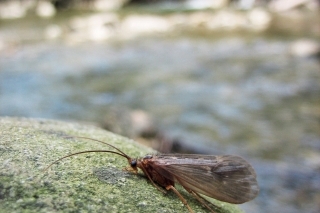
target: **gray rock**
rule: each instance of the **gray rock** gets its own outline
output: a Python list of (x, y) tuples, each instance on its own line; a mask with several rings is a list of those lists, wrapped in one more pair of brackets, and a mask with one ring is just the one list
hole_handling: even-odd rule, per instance
[[(135, 157), (143, 156), (154, 151), (138, 144), (133, 141), (106, 131), (92, 125), (60, 121), (19, 118), (0, 117), (0, 212), (141, 212), (187, 212), (187, 209), (172, 191), (164, 195), (159, 191), (147, 180), (143, 174), (135, 175), (122, 170), (127, 164), (127, 160), (115, 155), (107, 153), (91, 153), (80, 155), (65, 159), (54, 165), (46, 172), (43, 171), (49, 164), (61, 157), (74, 152), (88, 150), (109, 149), (106, 145), (88, 140), (64, 137), (69, 135), (90, 137), (108, 142), (116, 146), (129, 155)], [(178, 189), (186, 199), (195, 212), (208, 212), (190, 195), (178, 185)], [(222, 206), (221, 212), (241, 212), (236, 205), (227, 204), (213, 201), (217, 205)]]

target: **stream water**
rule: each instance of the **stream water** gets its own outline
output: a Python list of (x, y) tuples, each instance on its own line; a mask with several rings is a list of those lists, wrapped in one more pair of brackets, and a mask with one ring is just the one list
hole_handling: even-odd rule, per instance
[[(3, 48), (0, 52), (0, 116), (18, 116), (102, 122), (103, 116), (110, 108), (141, 109), (152, 115), (163, 132), (171, 137), (180, 139), (187, 146), (213, 154), (234, 154), (242, 156), (252, 163), (257, 172), (261, 193), (255, 200), (239, 206), (247, 212), (275, 212), (289, 213), (320, 212), (320, 63), (314, 58), (301, 58), (290, 55), (290, 45), (296, 38), (253, 36), (249, 37), (234, 35), (220, 37), (180, 35), (168, 38), (163, 36), (138, 38), (131, 40), (98, 43), (86, 42), (70, 45), (60, 41), (28, 41)], [(12, 27), (4, 31), (13, 35), (20, 30)]]

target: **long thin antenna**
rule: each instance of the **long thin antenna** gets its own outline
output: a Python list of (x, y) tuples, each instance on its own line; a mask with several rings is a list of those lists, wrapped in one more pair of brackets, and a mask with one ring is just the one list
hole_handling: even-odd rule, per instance
[(127, 159), (130, 158), (130, 157), (119, 149), (112, 145), (103, 141), (87, 137), (77, 136), (66, 136), (66, 138), (76, 138), (85, 139), (98, 142), (102, 143), (109, 146), (110, 147), (111, 147), (123, 154), (123, 157), (124, 155)]
[(54, 164), (64, 159), (75, 155), (87, 153), (96, 152), (106, 152), (116, 154), (126, 158), (129, 160), (131, 158), (127, 156), (127, 155), (113, 151), (105, 150), (91, 150), (87, 151), (83, 151), (70, 154), (60, 158), (57, 160), (53, 162), (48, 166), (44, 169), (44, 173), (45, 172)]

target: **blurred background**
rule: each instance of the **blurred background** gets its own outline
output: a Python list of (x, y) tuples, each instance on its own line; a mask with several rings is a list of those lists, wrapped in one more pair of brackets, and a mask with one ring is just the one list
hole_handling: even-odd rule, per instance
[(261, 191), (257, 199), (239, 206), (247, 213), (263, 213), (278, 212), (287, 213), (320, 213), (320, 0), (0, 0), (0, 116), (17, 116), (89, 122), (138, 141), (162, 152), (173, 152), (215, 154), (233, 154), (242, 156), (252, 163), (257, 173)]

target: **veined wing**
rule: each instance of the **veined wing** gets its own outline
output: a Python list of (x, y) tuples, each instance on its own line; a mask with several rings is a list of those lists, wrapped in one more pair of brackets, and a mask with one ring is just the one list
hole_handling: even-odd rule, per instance
[(259, 189), (255, 172), (251, 165), (241, 157), (229, 155), (219, 156), (202, 155), (170, 154), (161, 154), (156, 156), (151, 160), (150, 165), (162, 175), (179, 183), (185, 188), (201, 194), (206, 195), (221, 201), (238, 204), (246, 202), (256, 197), (259, 193)]

